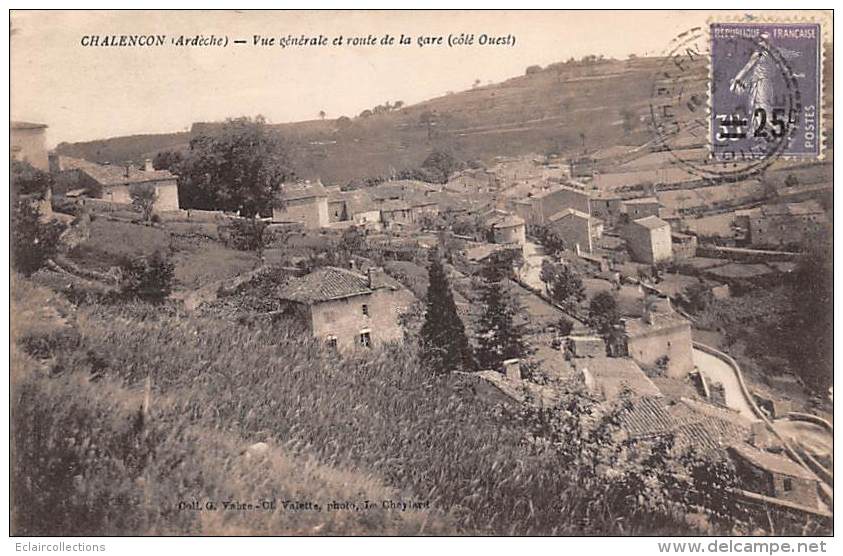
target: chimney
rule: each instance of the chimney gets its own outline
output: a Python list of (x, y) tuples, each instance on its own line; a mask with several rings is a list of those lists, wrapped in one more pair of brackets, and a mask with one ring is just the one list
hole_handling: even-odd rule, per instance
[(386, 280), (386, 276), (384, 270), (380, 267), (372, 266), (367, 269), (368, 279), (368, 287), (372, 290), (387, 286)]
[(514, 359), (509, 359), (504, 361), (503, 365), (505, 372), (507, 378), (513, 381), (520, 381), (522, 378), (520, 364), (520, 360), (516, 358)]
[(150, 172), (154, 170), (152, 159), (148, 158), (146, 158), (144, 162), (144, 171), (146, 172)]

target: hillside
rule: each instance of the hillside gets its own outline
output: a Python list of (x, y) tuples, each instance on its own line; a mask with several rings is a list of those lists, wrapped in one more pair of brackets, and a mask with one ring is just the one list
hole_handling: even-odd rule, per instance
[[(558, 64), (496, 84), (447, 95), (386, 113), (344, 120), (309, 121), (274, 125), (289, 141), (298, 173), (305, 177), (319, 177), (328, 182), (345, 182), (353, 178), (376, 175), (419, 164), (433, 148), (448, 148), (465, 160), (475, 159), (490, 160), (496, 156), (551, 152), (568, 152), (581, 149), (584, 135), (586, 149), (593, 150), (607, 145), (644, 143), (649, 137), (645, 120), (654, 74), (660, 61), (654, 57), (631, 60)], [(111, 163), (142, 159), (160, 150), (186, 148), (191, 134), (181, 133), (129, 136), (82, 143), (62, 143), (57, 149), (62, 154)], [(631, 132), (625, 133), (623, 111), (634, 121)], [(211, 124), (195, 124), (194, 130)]]

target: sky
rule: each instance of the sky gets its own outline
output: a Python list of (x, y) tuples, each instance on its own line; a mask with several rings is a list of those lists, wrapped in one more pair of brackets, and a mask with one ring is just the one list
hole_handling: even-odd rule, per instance
[[(624, 59), (629, 55), (660, 55), (678, 33), (706, 24), (707, 12), (457, 12), (373, 12), (97, 11), (13, 11), (11, 45), (11, 119), (48, 124), (48, 144), (144, 133), (172, 132), (188, 129), (193, 122), (261, 114), (273, 123), (316, 119), (323, 109), (329, 118), (353, 115), (386, 101), (402, 100), (406, 105), (470, 87), (474, 81), (497, 82), (522, 74), (527, 66), (546, 64), (591, 54)], [(81, 46), (83, 35), (114, 35), (223, 36), (251, 41), (253, 35), (276, 37), (291, 35), (361, 37), (387, 34), (413, 37), (475, 34), (473, 46), (342, 46), (285, 48), (230, 44), (225, 48), (154, 47), (110, 48)], [(483, 46), (476, 43), (481, 34), (496, 36), (515, 35), (515, 47)]]

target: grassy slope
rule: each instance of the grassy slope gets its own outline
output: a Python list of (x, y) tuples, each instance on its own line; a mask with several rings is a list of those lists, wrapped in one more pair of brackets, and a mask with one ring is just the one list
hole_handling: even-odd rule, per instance
[[(297, 172), (305, 176), (318, 176), (330, 182), (343, 182), (356, 177), (383, 174), (391, 170), (419, 164), (432, 149), (438, 147), (451, 148), (464, 159), (491, 159), (495, 156), (580, 148), (580, 132), (586, 133), (586, 146), (592, 149), (615, 144), (641, 144), (649, 138), (644, 124), (627, 136), (622, 132), (620, 110), (629, 109), (642, 117), (647, 114), (653, 76), (659, 62), (654, 58), (631, 61), (617, 61), (594, 65), (561, 65), (527, 76), (521, 76), (499, 83), (436, 98), (386, 114), (364, 119), (356, 118), (350, 127), (339, 129), (335, 120), (289, 123), (276, 126), (292, 144)], [(113, 163), (142, 158), (160, 150), (187, 147), (189, 133), (123, 137), (91, 142), (59, 145), (60, 153)], [(427, 126), (419, 121), (424, 112), (435, 112), (437, 120), (429, 139)]]
[(171, 254), (175, 267), (176, 289), (194, 289), (211, 282), (231, 277), (254, 269), (260, 262), (256, 254), (227, 248), (218, 243), (195, 234), (174, 224), (154, 227), (120, 221), (114, 221), (102, 216), (92, 222), (90, 238), (72, 251), (70, 255), (78, 264), (104, 271), (118, 264), (122, 256), (149, 255), (157, 250)]
[[(553, 446), (525, 442), (522, 426), (503, 418), (463, 380), (433, 380), (421, 371), (411, 352), (395, 347), (360, 357), (336, 357), (312, 341), (286, 333), (284, 324), (247, 326), (211, 317), (182, 317), (157, 307), (130, 304), (118, 306), (87, 305), (74, 310), (77, 339), (68, 345), (52, 342), (54, 360), (45, 361), (46, 368), (65, 371), (50, 379), (28, 355), (18, 353), (12, 368), (28, 369), (14, 382), (15, 455), (16, 529), (21, 532), (82, 533), (330, 533), (383, 534), (406, 533), (587, 534), (685, 533), (685, 527), (666, 515), (628, 508), (624, 512), (636, 529), (620, 526), (598, 498), (606, 490), (602, 483), (579, 485), (576, 472), (560, 475), (560, 457)], [(173, 508), (181, 499), (254, 499), (259, 497), (312, 500), (413, 499), (431, 501), (433, 512), (321, 514), (279, 512), (254, 514), (177, 512)], [(146, 377), (151, 376), (153, 390), (150, 416), (142, 430), (134, 427)], [(274, 447), (270, 460), (257, 464), (239, 455), (249, 443), (261, 440)], [(25, 304), (35, 309), (55, 294), (26, 285), (19, 297), (36, 296)], [(94, 372), (102, 377), (93, 384), (87, 378)], [(18, 340), (31, 331), (19, 330)]]
[[(178, 502), (197, 500), (256, 502), (263, 499), (319, 501), (401, 500), (402, 492), (389, 487), (370, 474), (346, 470), (338, 465), (326, 465), (274, 437), (266, 457), (245, 456), (244, 451), (257, 435), (241, 435), (246, 429), (221, 430), (178, 410), (177, 396), (162, 396), (156, 390), (146, 426), (137, 426), (143, 391), (110, 376), (93, 384), (86, 377), (95, 358), (90, 351), (56, 349), (55, 355), (79, 371), (50, 378), (45, 368), (57, 368), (57, 360), (35, 361), (19, 344), (32, 337), (56, 338), (68, 329), (65, 317), (73, 312), (69, 304), (48, 290), (16, 278), (13, 289), (12, 368), (14, 467), (12, 525), (15, 534), (59, 535), (206, 534), (355, 534), (372, 535), (440, 533), (454, 528), (441, 513), (387, 512), (304, 512), (178, 511)], [(82, 310), (78, 324), (82, 344), (97, 350), (96, 335), (105, 335), (110, 324)], [(132, 334), (151, 339), (148, 329), (137, 332), (138, 322), (122, 322), (133, 329)], [(128, 368), (141, 371), (151, 369), (137, 360)], [(210, 410), (217, 402), (206, 401)], [(132, 343), (123, 341), (123, 350)]]

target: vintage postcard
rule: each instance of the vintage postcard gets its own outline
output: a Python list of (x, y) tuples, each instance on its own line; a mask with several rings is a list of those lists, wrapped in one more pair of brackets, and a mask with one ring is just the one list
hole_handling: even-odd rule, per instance
[(650, 552), (753, 552), (760, 535), (806, 538), (781, 551), (824, 551), (833, 530), (833, 28), (831, 11), (348, 11), (10, 10), (10, 527), (22, 551), (75, 550), (72, 538), (54, 546), (38, 537), (102, 537), (90, 552), (119, 536), (399, 536), (734, 537), (728, 546), (653, 541)]

